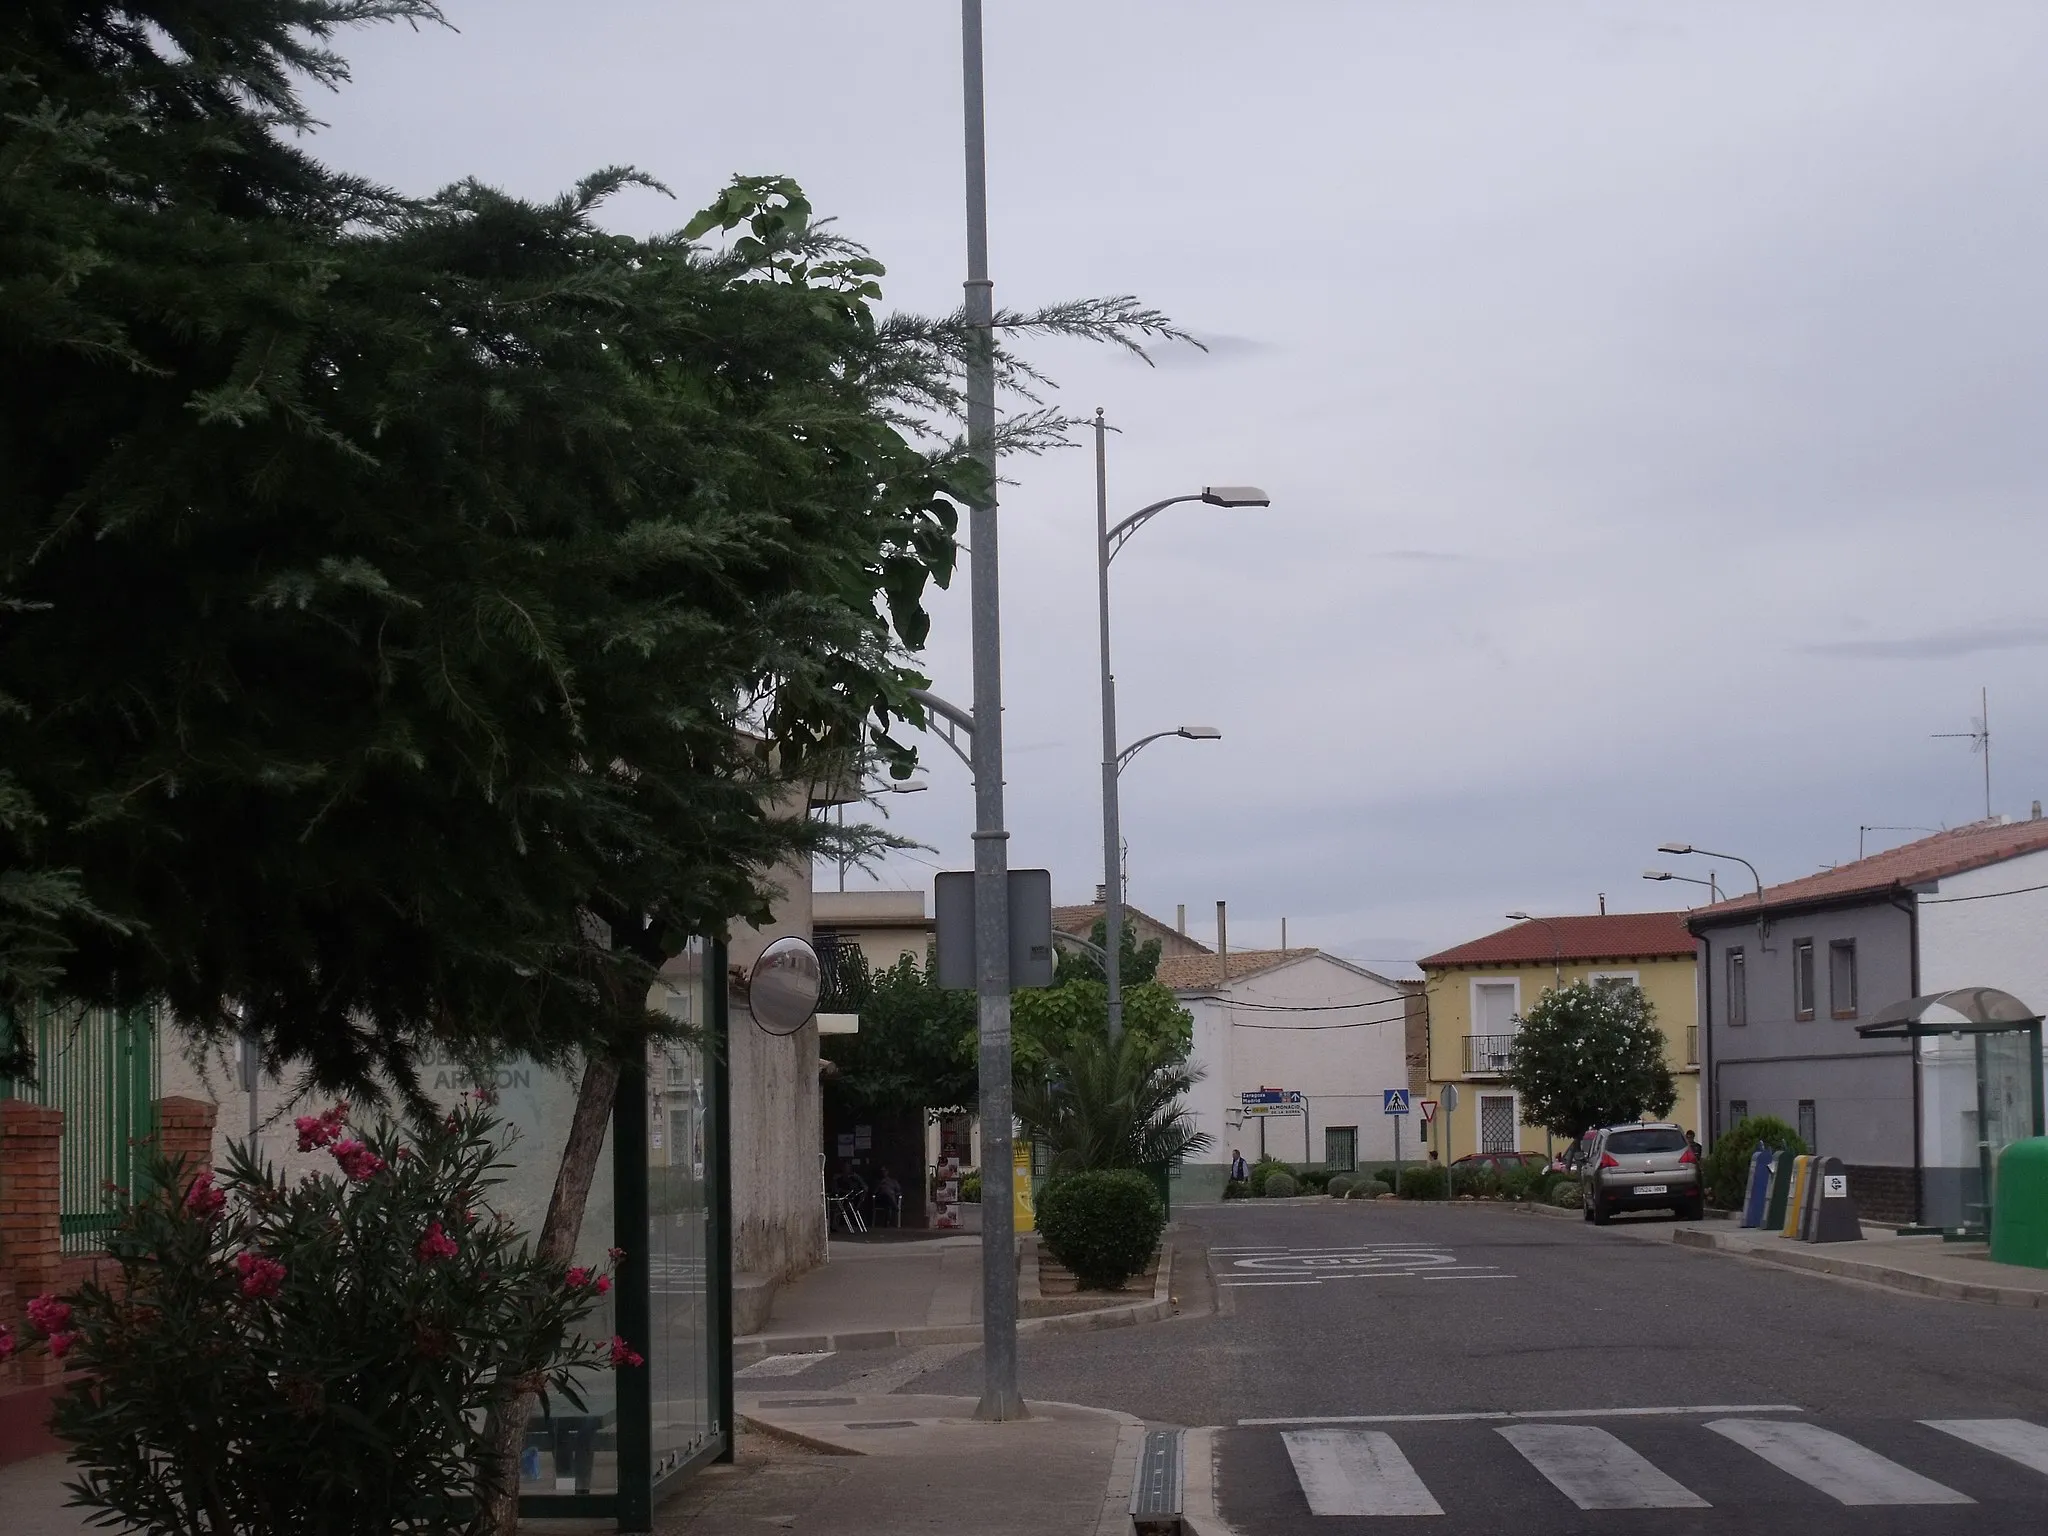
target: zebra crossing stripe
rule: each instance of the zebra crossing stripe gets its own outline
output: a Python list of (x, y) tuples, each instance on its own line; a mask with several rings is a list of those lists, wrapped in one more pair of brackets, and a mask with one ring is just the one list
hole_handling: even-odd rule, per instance
[(1387, 1432), (1316, 1429), (1285, 1432), (1282, 1436), (1299, 1484), (1314, 1516), (1383, 1516), (1442, 1515), (1443, 1511)]
[(1985, 1419), (1981, 1420), (1921, 1420), (1923, 1424), (2018, 1463), (2036, 1472), (2048, 1475), (2048, 1429), (2020, 1419)]
[(734, 1373), (736, 1379), (755, 1379), (790, 1376), (798, 1374), (815, 1364), (832, 1357), (835, 1352), (828, 1350), (770, 1355)]
[(1848, 1506), (1934, 1505), (1973, 1504), (1974, 1499), (1918, 1474), (1833, 1431), (1805, 1422), (1726, 1419), (1710, 1422), (1705, 1427), (1746, 1448), (1770, 1464)]
[(1707, 1508), (1709, 1503), (1676, 1481), (1608, 1431), (1589, 1425), (1527, 1423), (1501, 1428), (1496, 1431), (1581, 1510), (1622, 1509)]

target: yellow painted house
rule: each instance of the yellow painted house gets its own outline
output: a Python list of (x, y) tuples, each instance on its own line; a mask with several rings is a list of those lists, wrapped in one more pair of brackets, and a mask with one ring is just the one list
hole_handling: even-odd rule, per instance
[(1445, 1084), (1458, 1084), (1459, 1107), (1447, 1117), (1440, 1110), (1428, 1144), (1446, 1162), (1478, 1150), (1549, 1151), (1556, 1143), (1541, 1127), (1523, 1124), (1518, 1099), (1503, 1077), (1522, 1014), (1553, 986), (1608, 979), (1632, 981), (1644, 990), (1662, 1028), (1678, 1092), (1670, 1117), (1691, 1130), (1701, 1128), (1696, 941), (1685, 925), (1685, 912), (1657, 912), (1532, 919), (1422, 959), (1427, 1015), (1427, 1077), (1422, 1096), (1441, 1102)]

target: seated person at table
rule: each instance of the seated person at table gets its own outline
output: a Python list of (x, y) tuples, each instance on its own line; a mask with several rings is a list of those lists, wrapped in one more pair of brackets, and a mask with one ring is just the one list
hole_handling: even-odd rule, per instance
[(875, 1191), (879, 1206), (886, 1209), (892, 1224), (900, 1225), (903, 1188), (885, 1166), (880, 1171)]

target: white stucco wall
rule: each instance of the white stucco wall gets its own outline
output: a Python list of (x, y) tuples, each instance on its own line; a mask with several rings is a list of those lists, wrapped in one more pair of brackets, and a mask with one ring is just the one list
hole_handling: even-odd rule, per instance
[[(1234, 982), (1215, 999), (1186, 993), (1181, 999), (1194, 1017), (1194, 1058), (1208, 1073), (1189, 1101), (1199, 1128), (1217, 1139), (1204, 1161), (1226, 1166), (1234, 1146), (1254, 1161), (1260, 1148), (1258, 1120), (1239, 1121), (1240, 1093), (1262, 1087), (1299, 1089), (1309, 1096), (1305, 1152), (1303, 1119), (1276, 1116), (1265, 1123), (1266, 1150), (1291, 1162), (1323, 1162), (1326, 1127), (1356, 1127), (1359, 1164), (1390, 1159), (1394, 1151), (1392, 1120), (1382, 1113), (1382, 1090), (1407, 1085), (1400, 987), (1326, 955), (1316, 954)], [(1403, 1127), (1403, 1155), (1414, 1156), (1415, 1118)], [(1265, 1011), (1292, 1007), (1318, 1009), (1313, 1012)]]
[[(1935, 890), (1922, 893), (1918, 905), (1921, 994), (1983, 984), (2009, 992), (2035, 1012), (2048, 1011), (2048, 913), (2048, 889), (2027, 890), (2048, 884), (2048, 850), (1943, 879)], [(1922, 1088), (1923, 1162), (1929, 1169), (1962, 1169), (1973, 1179), (1977, 1165), (1977, 1091), (1974, 1042), (1937, 1038), (1922, 1041)]]

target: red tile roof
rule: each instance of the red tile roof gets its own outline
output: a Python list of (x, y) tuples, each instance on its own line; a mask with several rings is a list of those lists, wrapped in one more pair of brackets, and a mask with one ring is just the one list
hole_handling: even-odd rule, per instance
[(1221, 958), (1213, 953), (1169, 955), (1162, 958), (1155, 977), (1159, 983), (1177, 991), (1205, 990), (1220, 984), (1220, 968), (1227, 962), (1229, 980), (1233, 981), (1317, 954), (1314, 948), (1289, 948), (1285, 949), (1233, 950)]
[(1696, 955), (1697, 943), (1687, 928), (1684, 911), (1566, 916), (1521, 922), (1481, 938), (1423, 958), (1417, 963), (1424, 968), (1482, 964), (1519, 964), (1635, 958), (1688, 957)]
[[(1764, 890), (1763, 910), (1884, 893), (1935, 881), (1942, 878), (2048, 848), (2048, 818), (2013, 822), (1983, 821), (1956, 828)], [(1759, 906), (1753, 893), (1694, 910), (1689, 916), (1695, 927), (1728, 917), (1755, 913)]]

